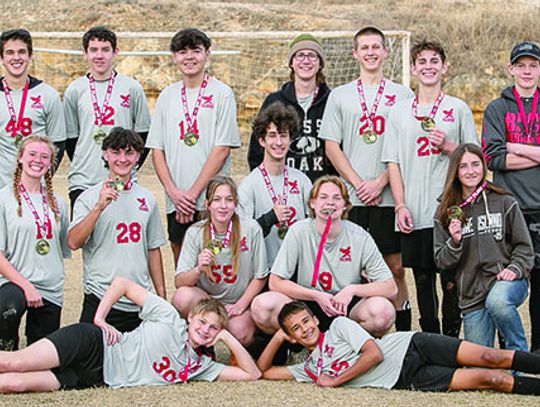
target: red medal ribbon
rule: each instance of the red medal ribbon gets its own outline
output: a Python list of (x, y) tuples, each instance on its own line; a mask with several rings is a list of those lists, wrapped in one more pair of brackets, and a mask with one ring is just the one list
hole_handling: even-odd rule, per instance
[(467, 205), (474, 201), (486, 188), (487, 186), (487, 182), (488, 181), (484, 180), (481, 185), (466, 198), (463, 202), (458, 205), (461, 209), (462, 208)]
[(24, 118), (24, 114), (28, 93), (29, 85), (29, 81), (26, 81), (25, 85), (22, 91), (22, 95), (21, 102), (19, 110), (19, 117), (16, 116), (13, 102), (10, 91), (9, 86), (5, 77), (2, 79), (2, 83), (8, 111), (10, 116), (11, 121), (13, 124), (13, 129), (11, 132), (11, 136), (12, 138), (16, 137), (18, 132), (21, 132), (22, 136), (22, 122)]
[[(433, 120), (443, 99), (445, 97), (444, 96), (443, 92), (440, 92), (433, 106), (431, 111), (428, 116)], [(412, 112), (416, 119), (421, 121), (425, 116), (420, 118), (417, 114), (418, 96), (417, 96), (413, 99), (412, 106)]]
[[(263, 178), (266, 187), (270, 195), (272, 201), (275, 205), (278, 201), (278, 199), (269, 177), (269, 175), (263, 163), (262, 162), (258, 168)], [(288, 196), (288, 188), (289, 184), (288, 171), (287, 167), (285, 165), (283, 174), (284, 180), (283, 192), (282, 197), (282, 204), (287, 206)], [(281, 224), (276, 225), (280, 226)]]
[(37, 240), (43, 239), (43, 235), (45, 235), (47, 239), (52, 239), (52, 226), (51, 221), (49, 215), (49, 208), (47, 202), (47, 198), (43, 191), (43, 187), (40, 185), (40, 191), (42, 199), (42, 203), (44, 218), (44, 222), (42, 223), (40, 218), (23, 184), (19, 183), (19, 188), (21, 195), (30, 209), (34, 217), (37, 230), (36, 237)]
[(368, 110), (362, 83), (360, 77), (357, 81), (356, 85), (361, 107), (364, 116), (370, 120), (366, 120), (366, 121), (370, 130), (372, 130), (372, 121), (376, 114), (381, 99), (384, 92), (386, 80), (383, 76), (380, 82), (376, 96), (372, 106), (372, 110), (370, 113)]
[[(181, 82), (181, 100), (183, 108), (185, 119), (187, 126), (187, 132), (193, 132), (198, 140), (199, 134), (197, 124), (197, 118), (199, 109), (202, 102), (202, 98), (204, 91), (207, 86), (209, 81), (209, 74), (205, 72), (202, 83), (199, 90), (192, 114), (190, 115), (188, 106), (186, 93), (184, 81)], [(183, 133), (181, 138), (183, 140)]]
[(100, 129), (103, 125), (102, 121), (110, 102), (116, 75), (116, 72), (113, 71), (108, 81), (106, 92), (101, 109), (99, 107), (97, 99), (97, 94), (95, 84), (95, 80), (91, 73), (88, 77), (89, 82), (90, 94), (94, 112), (95, 118), (95, 125), (97, 125)]
[(312, 381), (316, 383), (318, 379), (322, 374), (323, 360), (323, 354), (322, 347), (324, 339), (324, 334), (322, 331), (319, 336), (318, 344), (319, 354), (316, 367), (317, 368), (316, 375), (315, 375), (308, 369), (308, 365), (311, 360), (311, 355), (305, 360), (304, 365), (304, 370), (307, 375), (312, 379)]
[(319, 243), (318, 249), (314, 266), (314, 270), (313, 272), (311, 286), (316, 287), (319, 276), (319, 272), (320, 264), (322, 258), (322, 254), (324, 249), (324, 245), (331, 227), (332, 222), (331, 215), (327, 218), (324, 230)]
[[(231, 219), (228, 224), (226, 234), (222, 241), (222, 247), (226, 249), (229, 245), (231, 240), (232, 234), (232, 225), (233, 223)], [(211, 240), (216, 240), (216, 232), (214, 227), (212, 223), (210, 221), (210, 236)]]
[[(188, 381), (190, 366), (191, 368), (191, 360), (189, 354), (189, 343), (187, 340), (186, 343), (184, 347), (184, 352), (188, 353), (187, 354), (187, 363), (182, 371), (183, 372), (178, 372), (178, 378), (180, 379), (181, 383), (185, 383)], [(200, 361), (201, 357), (199, 354), (198, 357), (197, 361), (195, 365), (196, 366), (200, 365)], [(179, 359), (176, 360), (180, 363)]]
[[(534, 120), (528, 123), (528, 119), (525, 111), (523, 103), (519, 94), (514, 86), (513, 92), (516, 102), (518, 106), (519, 113), (523, 126), (525, 134), (528, 138), (531, 136)], [(539, 92), (537, 88), (534, 93), (531, 111), (533, 114), (536, 113), (537, 107), (538, 106)]]

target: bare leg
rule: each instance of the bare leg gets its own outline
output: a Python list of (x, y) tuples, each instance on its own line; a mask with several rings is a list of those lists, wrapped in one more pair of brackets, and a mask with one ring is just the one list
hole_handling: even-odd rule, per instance
[(35, 392), (52, 391), (60, 389), (60, 384), (54, 374), (50, 370), (36, 371), (20, 373), (0, 373), (0, 393), (12, 393)]
[(350, 318), (358, 322), (367, 332), (376, 337), (381, 337), (390, 329), (395, 319), (395, 311), (394, 307), (390, 301), (383, 297), (376, 296), (374, 297), (363, 298), (359, 303), (354, 306), (350, 312), (349, 317)]
[(392, 273), (395, 281), (398, 288), (398, 293), (394, 302), (393, 303), (397, 311), (398, 310), (402, 310), (404, 304), (409, 298), (408, 290), (405, 277), (405, 271), (402, 266), (400, 253), (393, 253), (382, 255), (385, 261)]
[(515, 352), (510, 350), (504, 350), (489, 348), (466, 341), (462, 341), (458, 349), (456, 356), (456, 362), (460, 365), (466, 367), (482, 367), (502, 369), (510, 369)]
[(253, 341), (256, 329), (256, 325), (252, 318), (250, 310), (249, 309), (240, 315), (232, 318), (229, 321), (227, 328), (232, 335), (245, 347), (251, 344)]
[(209, 298), (208, 294), (204, 291), (198, 287), (194, 287), (182, 286), (177, 289), (174, 294), (172, 299), (172, 303), (175, 307), (181, 314), (182, 318), (187, 319), (189, 313), (194, 305), (200, 301), (200, 300)]
[(23, 349), (13, 352), (0, 352), (0, 372), (32, 372), (45, 371), (60, 366), (59, 357), (56, 348), (50, 340), (44, 338)]
[(501, 392), (509, 393), (513, 391), (514, 379), (510, 374), (498, 370), (476, 369), (459, 369), (455, 372), (449, 387), (450, 390), (482, 390), (489, 389)]
[(269, 335), (273, 335), (279, 328), (278, 319), (278, 315), (283, 305), (292, 301), (289, 297), (281, 293), (273, 291), (266, 292), (259, 295), (254, 298), (251, 305), (251, 314), (255, 323), (260, 330)]
[(179, 243), (171, 242), (170, 243), (173, 255), (175, 269), (176, 269), (180, 252), (182, 246), (182, 242)]

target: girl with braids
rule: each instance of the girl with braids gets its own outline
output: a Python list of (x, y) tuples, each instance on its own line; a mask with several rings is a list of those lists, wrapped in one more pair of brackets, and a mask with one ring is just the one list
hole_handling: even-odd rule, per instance
[(250, 307), (252, 299), (263, 290), (268, 272), (264, 240), (261, 228), (254, 219), (240, 219), (235, 212), (238, 204), (237, 187), (230, 177), (216, 176), (208, 184), (205, 202), (207, 218), (193, 225), (188, 229), (176, 271), (175, 284), (177, 288), (173, 298), (173, 303), (183, 317), (187, 318), (192, 306), (202, 299), (212, 297), (224, 303), (230, 319), (227, 328), (244, 346), (249, 345), (253, 340), (256, 328), (251, 315)]
[(70, 252), (66, 242), (68, 223), (68, 209), (63, 200), (53, 192), (51, 174), (55, 149), (47, 137), (38, 135), (32, 135), (24, 139), (18, 152), (16, 169), (13, 178), (12, 186), (5, 186), (0, 192), (0, 316), (0, 350), (17, 350), (19, 343), (18, 331), (22, 318), (26, 311), (26, 331), (27, 345), (34, 342), (59, 328), (63, 294), (64, 272), (63, 258), (70, 257)]
[(434, 239), (435, 262), (442, 272), (455, 269), (458, 288), (459, 304), (463, 317), (465, 339), (486, 346), (493, 347), (496, 327), (502, 335), (507, 349), (527, 351), (527, 344), (521, 320), (517, 309), (527, 297), (529, 272), (533, 264), (533, 252), (531, 240), (522, 214), (515, 199), (507, 192), (486, 180), (487, 169), (480, 147), (474, 144), (461, 144), (455, 149), (450, 158), (445, 187), (435, 216)]

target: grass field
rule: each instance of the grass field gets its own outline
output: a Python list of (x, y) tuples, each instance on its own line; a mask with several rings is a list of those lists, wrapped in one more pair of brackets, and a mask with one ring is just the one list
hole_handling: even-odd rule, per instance
[[(508, 395), (488, 392), (429, 393), (402, 391), (391, 391), (368, 389), (322, 389), (310, 384), (261, 381), (253, 383), (191, 383), (183, 385), (135, 388), (115, 390), (100, 388), (81, 391), (63, 391), (59, 392), (18, 395), (0, 395), (0, 406), (49, 406), (54, 405), (77, 406), (103, 406), (176, 405), (187, 403), (191, 406), (274, 406), (282, 405), (311, 406), (325, 405), (334, 406), (362, 405), (369, 406), (399, 406), (416, 405), (424, 407), (437, 407), (461, 405), (466, 406), (489, 406), (494, 405), (535, 406), (539, 405), (539, 400), (531, 396)], [(79, 317), (82, 301), (82, 271), (81, 252), (73, 252), (73, 257), (66, 261), (65, 302), (62, 319), (63, 324), (75, 323)], [(164, 219), (164, 197), (159, 183), (148, 161), (139, 175), (141, 184), (154, 192), (160, 204), (162, 219)], [(172, 256), (168, 247), (163, 247), (162, 251), (169, 299), (173, 289), (173, 265)], [(66, 160), (55, 177), (55, 188), (67, 198)], [(416, 305), (413, 300), (413, 327), (418, 330)], [(522, 308), (523, 319), (528, 331), (528, 317), (525, 304)], [(412, 278), (408, 278), (411, 297), (414, 297), (414, 286)], [(218, 358), (225, 359), (226, 353), (218, 348)]]

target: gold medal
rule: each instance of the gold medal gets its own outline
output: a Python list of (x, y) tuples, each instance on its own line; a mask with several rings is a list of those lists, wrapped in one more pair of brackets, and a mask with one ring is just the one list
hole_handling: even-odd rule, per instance
[(366, 144), (372, 144), (376, 142), (377, 140), (377, 136), (375, 132), (371, 129), (367, 129), (363, 132), (362, 136), (363, 140)]
[(46, 255), (48, 254), (50, 250), (50, 246), (48, 242), (44, 239), (39, 239), (36, 244), (35, 248), (37, 253), (40, 255)]
[(15, 137), (14, 138), (14, 144), (16, 148), (19, 148), (21, 144), (23, 137), (21, 133), (17, 133)]
[(453, 205), (455, 206), (450, 206), (447, 210), (447, 215), (449, 220), (457, 219), (461, 221), (463, 218), (463, 210), (459, 206)]
[(324, 208), (320, 210), (320, 213), (324, 215), (331, 215), (334, 211), (334, 209), (328, 208)]
[(194, 132), (189, 131), (189, 132), (186, 133), (184, 137), (184, 143), (189, 147), (196, 145), (198, 141), (198, 135)]
[(125, 183), (124, 182), (121, 178), (117, 176), (114, 180), (110, 181), (109, 181), (108, 185), (117, 192), (119, 192), (123, 191), (125, 187)]
[(102, 144), (104, 139), (107, 135), (107, 134), (104, 130), (100, 128), (95, 128), (93, 134), (93, 139), (96, 144), (100, 145)]
[(216, 239), (213, 239), (208, 242), (207, 247), (213, 254), (215, 256), (216, 256), (221, 252), (222, 248), (222, 243), (221, 241)]
[(429, 117), (424, 117), (421, 122), (421, 129), (427, 132), (436, 128), (436, 124), (433, 118)]
[(283, 240), (285, 237), (287, 233), (289, 228), (288, 227), (286, 224), (283, 224), (278, 227), (278, 229), (277, 234), (279, 238), (279, 239)]

